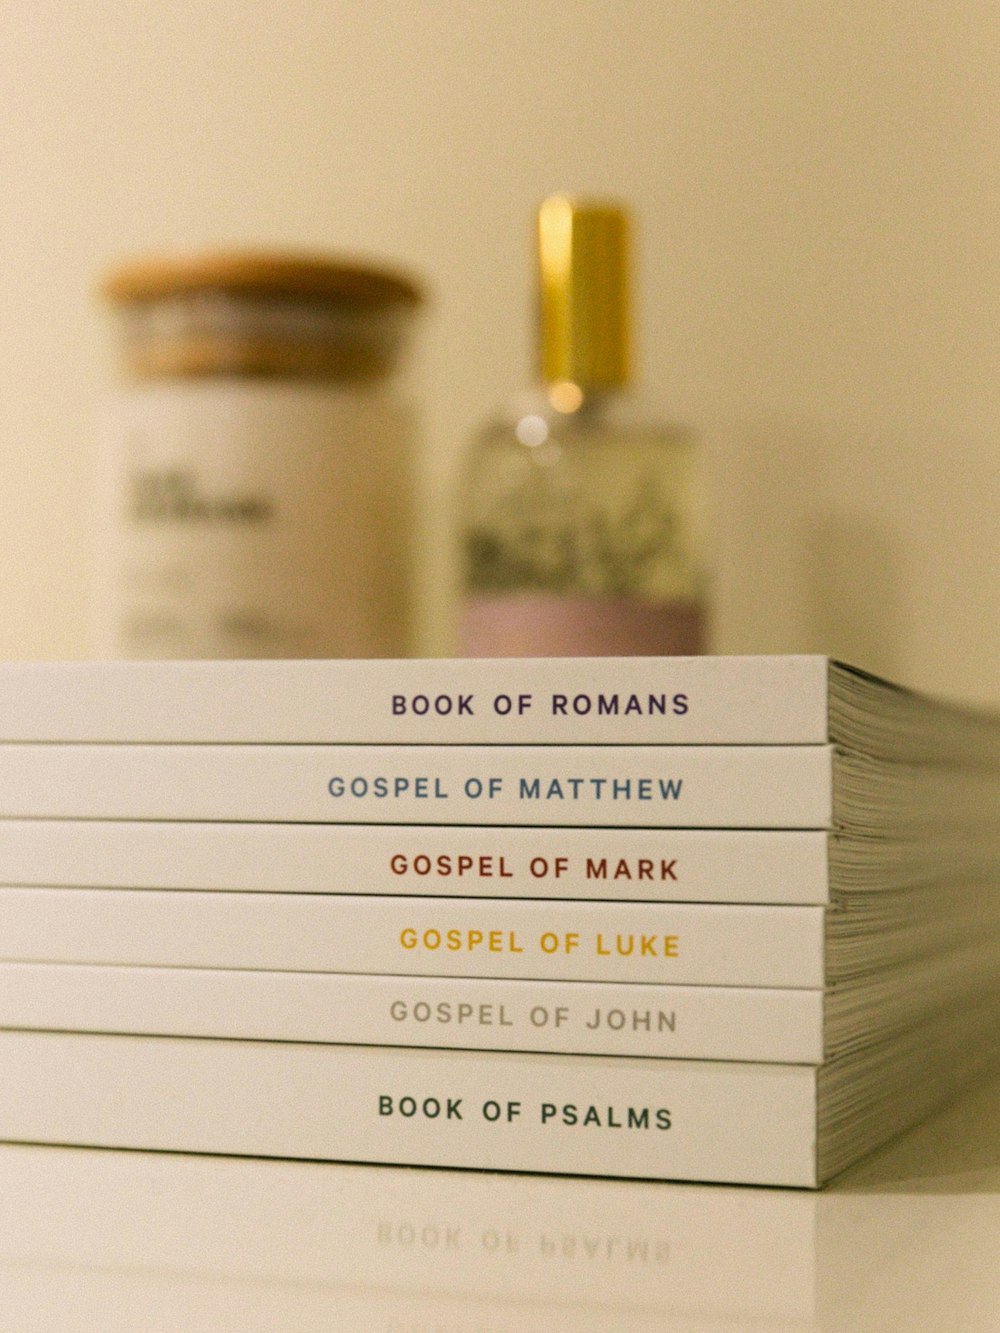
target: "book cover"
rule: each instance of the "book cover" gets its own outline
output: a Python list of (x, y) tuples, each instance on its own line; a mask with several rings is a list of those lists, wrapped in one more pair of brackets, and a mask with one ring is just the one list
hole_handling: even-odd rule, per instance
[(827, 660), (817, 656), (753, 657), (712, 657), (466, 660), (264, 661), (13, 663), (0, 665), (0, 741), (281, 743), (676, 743), (781, 744), (827, 742)]
[(994, 840), (1000, 808), (1000, 774), (879, 762), (823, 746), (513, 746), (119, 745), (0, 744), (0, 815), (4, 818), (83, 818), (399, 824), (812, 829), (840, 828), (885, 836), (959, 829)]
[(199, 1152), (661, 1179), (720, 1181), (812, 1187), (816, 1185), (816, 1069), (805, 1066), (567, 1056), (1, 1031), (0, 1140)]
[(0, 819), (0, 885), (144, 888), (285, 893), (333, 893), (797, 904), (841, 903), (925, 886), (990, 881), (1000, 868), (1000, 848), (961, 829), (933, 838), (860, 837), (809, 830), (587, 828), (289, 824), (236, 822), (56, 819)]
[(56, 962), (556, 980), (811, 988), (824, 985), (824, 912), (821, 907), (670, 903), (656, 904), (479, 899), (67, 889), (0, 888), (0, 959), (13, 962)]
[(899, 761), (977, 765), (997, 772), (1000, 717), (923, 697), (853, 668), (816, 656), (704, 657), (454, 660), (9, 663), (0, 666), (0, 740), (66, 742), (362, 743), (743, 744), (835, 744)]
[(0, 1028), (404, 1046), (820, 1064), (824, 1054), (823, 996), (819, 990), (614, 983), (593, 983), (152, 967), (0, 963)]
[[(0, 819), (0, 884), (305, 893), (333, 893), (677, 901), (824, 903), (829, 897), (828, 837), (821, 831), (672, 830), (522, 827), (451, 827), (102, 820)], [(928, 868), (924, 853), (900, 863), (900, 849), (881, 848), (882, 883), (895, 883)]]

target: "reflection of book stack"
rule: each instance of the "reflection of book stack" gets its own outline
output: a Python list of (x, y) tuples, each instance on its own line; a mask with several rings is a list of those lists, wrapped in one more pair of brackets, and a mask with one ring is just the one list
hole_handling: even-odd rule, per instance
[(1000, 1060), (999, 722), (930, 703), (819, 658), (508, 661), (504, 662), (115, 664), (7, 667), (0, 675), (0, 973), (1, 1135), (4, 1139), (611, 1175), (814, 1186), (925, 1114)]
[(63, 1319), (41, 1324), (40, 1309), (99, 1310), (88, 1327), (124, 1329), (405, 1330), (409, 1333), (544, 1328), (554, 1333), (662, 1330), (666, 1317), (687, 1318), (695, 1329), (722, 1318), (768, 1329), (809, 1326), (816, 1315), (818, 1208), (827, 1199), (799, 1191), (712, 1188), (644, 1189), (631, 1183), (354, 1167), (328, 1172), (305, 1163), (136, 1153), (47, 1152), (22, 1146), (0, 1153), (0, 1296), (8, 1329), (68, 1328)]

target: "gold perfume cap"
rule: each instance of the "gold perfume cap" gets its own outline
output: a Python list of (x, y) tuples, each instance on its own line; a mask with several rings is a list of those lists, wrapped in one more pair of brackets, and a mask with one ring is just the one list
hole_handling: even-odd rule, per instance
[(629, 219), (623, 208), (610, 202), (579, 200), (561, 194), (544, 200), (538, 215), (541, 374), (546, 382), (570, 381), (583, 387), (623, 385), (630, 379), (629, 310)]

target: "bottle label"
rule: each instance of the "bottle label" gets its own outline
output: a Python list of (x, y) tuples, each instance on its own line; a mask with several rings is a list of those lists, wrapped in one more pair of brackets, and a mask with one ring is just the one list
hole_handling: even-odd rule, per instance
[(458, 638), (459, 654), (470, 657), (622, 655), (626, 656), (696, 655), (705, 651), (705, 615), (698, 602), (648, 602), (611, 596), (568, 596), (560, 594), (532, 593), (493, 596), (474, 596), (465, 600), (460, 619)]
[(144, 658), (337, 657), (395, 656), (405, 651), (409, 502), (409, 427), (405, 410), (386, 395), (322, 383), (223, 378), (153, 382), (120, 395), (106, 435), (100, 591), (94, 649), (100, 655)]

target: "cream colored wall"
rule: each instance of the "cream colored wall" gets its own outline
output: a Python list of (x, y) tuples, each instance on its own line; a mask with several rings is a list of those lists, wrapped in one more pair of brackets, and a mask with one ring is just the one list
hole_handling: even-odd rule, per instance
[(89, 295), (96, 275), (120, 256), (153, 248), (239, 242), (337, 248), (395, 257), (424, 272), (435, 293), (412, 374), (424, 411), (422, 611), (425, 650), (447, 647), (447, 550), (442, 535), (457, 447), (468, 426), (524, 378), (529, 356), (529, 219), (536, 200), (556, 187), (618, 194), (633, 202), (642, 227), (640, 340), (646, 388), (662, 408), (701, 426), (709, 444), (718, 516), (718, 651), (833, 651), (922, 687), (1000, 702), (997, 190), (998, 13), (993, 0), (837, 0), (535, 0), (284, 0), (3, 0), (0, 4), (0, 479), (0, 656), (80, 655), (85, 649), (90, 527), (83, 499), (95, 461), (92, 424), (114, 373), (105, 321)]

